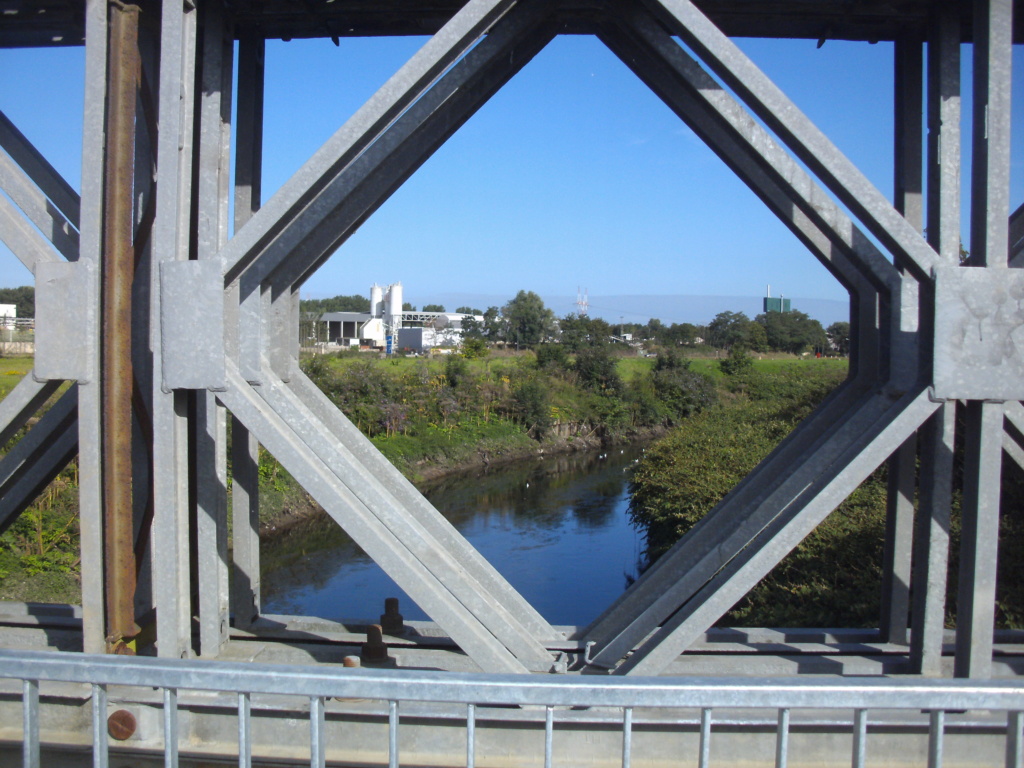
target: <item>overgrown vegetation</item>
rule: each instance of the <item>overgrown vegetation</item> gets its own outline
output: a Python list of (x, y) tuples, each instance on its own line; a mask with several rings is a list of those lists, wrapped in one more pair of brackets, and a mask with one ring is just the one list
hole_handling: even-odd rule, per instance
[[(79, 574), (78, 480), (77, 461), (72, 461), (39, 496), (0, 536), (0, 594), (4, 599), (23, 600), (38, 600), (42, 596), (57, 602), (78, 602), (80, 598)], [(32, 358), (0, 358), (0, 397), (5, 396), (32, 367)], [(22, 428), (4, 449), (5, 454), (26, 432)]]
[(621, 438), (639, 430), (669, 426), (715, 402), (715, 387), (709, 376), (689, 369), (689, 363), (675, 356), (661, 356), (656, 361), (617, 357), (608, 346), (585, 346), (572, 355), (561, 344), (539, 344), (535, 354), (470, 359), (462, 355), (449, 355), (436, 361), (421, 358), (369, 359), (353, 354), (312, 357), (303, 362), (304, 370), (325, 394), (398, 466), (413, 477), (422, 463), (459, 464), (479, 456), (488, 461), (533, 450), (539, 440), (597, 438), (604, 440)]
[[(647, 533), (647, 563), (655, 561), (698, 522), (843, 380), (845, 371), (822, 362), (772, 370), (760, 364), (723, 380), (728, 393), (719, 404), (682, 422), (670, 435), (651, 446), (633, 478), (630, 514), (635, 525)], [(843, 503), (719, 622), (729, 626), (872, 627), (878, 625), (886, 510), (886, 474), (884, 465)], [(1024, 589), (1016, 575), (1024, 559), (1024, 473), (1012, 462), (1004, 463), (996, 617), (997, 627), (1024, 628)], [(946, 618), (947, 626), (955, 626), (962, 460), (955, 471)]]

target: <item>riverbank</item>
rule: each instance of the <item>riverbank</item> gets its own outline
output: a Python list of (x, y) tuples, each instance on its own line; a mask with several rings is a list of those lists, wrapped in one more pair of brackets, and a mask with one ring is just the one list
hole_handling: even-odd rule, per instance
[[(669, 430), (663, 426), (638, 429), (613, 435), (601, 434), (596, 429), (584, 434), (563, 437), (553, 436), (540, 442), (528, 437), (525, 441), (511, 440), (503, 444), (492, 442), (473, 450), (458, 451), (460, 458), (454, 459), (447, 455), (441, 456), (436, 460), (421, 459), (413, 464), (398, 464), (399, 469), (422, 492), (444, 481), (507, 467), (540, 458), (564, 456), (630, 445), (645, 445), (665, 436)], [(282, 534), (312, 518), (324, 513), (322, 507), (287, 475), (261, 472), (260, 536), (271, 538)]]

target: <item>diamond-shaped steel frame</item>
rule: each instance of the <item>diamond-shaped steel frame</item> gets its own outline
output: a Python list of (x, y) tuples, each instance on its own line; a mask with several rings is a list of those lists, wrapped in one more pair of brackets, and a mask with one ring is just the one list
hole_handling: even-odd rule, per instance
[[(227, 638), (230, 616), (238, 627), (258, 626), (260, 614), (255, 486), (256, 443), (262, 444), (483, 670), (515, 672), (558, 669), (553, 650), (566, 642), (422, 497), (299, 370), (296, 327), (299, 286), (448, 138), (564, 28), (567, 13), (592, 31), (743, 180), (850, 293), (853, 348), (850, 377), (699, 525), (576, 638), (590, 665), (633, 674), (660, 674), (884, 461), (890, 460), (890, 504), (881, 639), (907, 644), (913, 669), (934, 674), (940, 670), (955, 400), (968, 400), (967, 460), (956, 673), (986, 677), (990, 667), (1001, 452), (1024, 464), (1024, 425), (1018, 340), (1024, 338), (1024, 273), (1005, 269), (1024, 262), (1024, 213), (1008, 214), (1010, 2), (979, 0), (974, 21), (976, 120), (971, 267), (959, 267), (959, 20), (947, 3), (930, 8), (928, 239), (921, 235), (921, 40), (898, 40), (898, 104), (910, 119), (898, 129), (898, 205), (891, 204), (690, 0), (627, 0), (590, 9), (536, 0), (471, 0), (261, 208), (259, 202), (262, 41), (254, 31), (240, 29), (235, 234), (228, 238), (232, 22), (218, 3), (163, 4), (159, 39), (140, 39), (142, 80), (157, 90), (160, 131), (141, 118), (135, 135), (136, 216), (152, 227), (137, 278), (133, 324), (147, 331), (132, 348), (151, 448), (135, 450), (134, 483), (151, 491), (148, 503), (136, 495), (135, 523), (153, 517), (148, 573), (134, 597), (155, 610), (159, 655), (191, 655), (190, 490), (195, 496), (201, 654), (215, 656)], [(111, 640), (112, 567), (102, 505), (113, 493), (100, 449), (105, 368), (97, 309), (110, 221), (111, 147), (103, 143), (119, 63), (108, 54), (107, 3), (89, 0), (86, 13), (87, 92), (81, 201), (4, 117), (0, 127), (0, 217), (0, 235), (37, 278), (38, 352), (35, 371), (0, 404), (0, 436), (9, 440), (67, 378), (77, 381), (0, 463), (0, 527), (6, 527), (78, 450), (80, 459), (85, 650), (102, 651)], [(226, 409), (233, 419), (234, 557), (228, 574), (226, 507)], [(999, 293), (1006, 307), (979, 320), (1004, 341), (982, 345), (969, 335), (979, 304)], [(80, 307), (73, 349), (64, 307)], [(915, 459), (921, 459), (918, 512), (913, 510)]]

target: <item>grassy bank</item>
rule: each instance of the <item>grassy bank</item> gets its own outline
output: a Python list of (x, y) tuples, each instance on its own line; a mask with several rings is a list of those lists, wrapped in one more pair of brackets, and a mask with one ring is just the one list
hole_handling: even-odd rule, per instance
[[(647, 535), (647, 557), (652, 563), (691, 529), (803, 419), (843, 377), (839, 371), (823, 366), (783, 366), (757, 365), (748, 375), (723, 380), (726, 393), (717, 406), (691, 418), (650, 448), (634, 477), (631, 513), (634, 522)], [(874, 627), (878, 625), (886, 515), (886, 467), (882, 466), (720, 620), (726, 626)], [(1024, 628), (1024, 589), (1016, 575), (1024, 561), (1024, 476), (1013, 462), (1004, 463), (996, 609), (998, 627)], [(958, 444), (950, 538), (950, 569), (947, 594), (946, 624), (955, 627), (959, 545), (963, 442)], [(964, 433), (962, 419), (957, 432)]]

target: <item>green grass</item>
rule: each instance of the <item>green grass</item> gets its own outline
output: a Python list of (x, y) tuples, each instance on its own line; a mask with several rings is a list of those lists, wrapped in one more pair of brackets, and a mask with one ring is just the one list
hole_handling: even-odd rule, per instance
[(4, 397), (20, 382), (23, 377), (31, 372), (34, 364), (34, 358), (30, 356), (22, 357), (0, 357), (0, 400)]

